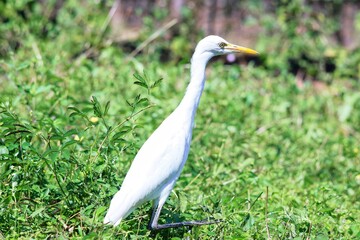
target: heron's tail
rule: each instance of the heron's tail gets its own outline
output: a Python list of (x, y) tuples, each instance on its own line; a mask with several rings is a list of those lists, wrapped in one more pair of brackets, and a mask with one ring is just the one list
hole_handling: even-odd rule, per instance
[(110, 206), (104, 219), (103, 223), (105, 224), (109, 224), (115, 226), (119, 225), (121, 221), (125, 218), (133, 211), (135, 207), (133, 206), (132, 202), (128, 201), (128, 198), (123, 196), (121, 190), (116, 193), (111, 201)]
[(119, 225), (122, 220), (122, 218), (117, 219), (119, 220), (113, 219), (112, 220), (110, 216), (108, 216), (109, 214), (108, 212), (104, 219), (103, 223), (105, 224), (109, 224), (114, 226), (114, 227), (118, 225)]

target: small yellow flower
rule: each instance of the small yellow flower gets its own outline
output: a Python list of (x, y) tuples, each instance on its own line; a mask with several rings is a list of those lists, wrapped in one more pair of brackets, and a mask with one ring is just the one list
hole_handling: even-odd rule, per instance
[(360, 183), (360, 174), (358, 174), (355, 178), (356, 181), (359, 185)]
[(77, 134), (73, 136), (75, 141), (77, 141), (81, 142), (84, 138), (83, 136), (81, 137), (80, 138)]
[(99, 119), (98, 117), (91, 117), (89, 120), (91, 121), (89, 122), (96, 123), (100, 120)]

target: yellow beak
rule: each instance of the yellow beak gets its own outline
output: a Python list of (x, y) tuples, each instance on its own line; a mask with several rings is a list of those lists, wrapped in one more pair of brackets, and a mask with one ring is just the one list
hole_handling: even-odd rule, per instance
[(242, 53), (250, 55), (258, 55), (260, 54), (256, 51), (252, 49), (236, 45), (232, 44), (227, 44), (224, 48), (232, 51), (238, 53)]

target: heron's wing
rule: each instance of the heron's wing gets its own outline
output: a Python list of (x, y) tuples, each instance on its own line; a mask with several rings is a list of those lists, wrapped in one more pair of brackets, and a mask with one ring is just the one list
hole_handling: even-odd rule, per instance
[(156, 197), (153, 192), (164, 184), (170, 179), (178, 175), (181, 170), (184, 161), (186, 160), (184, 155), (186, 147), (186, 141), (183, 132), (168, 132), (165, 134), (155, 132), (144, 144), (136, 156), (123, 182), (122, 188), (128, 188), (128, 191), (136, 192), (136, 194), (140, 193), (146, 197), (146, 200)]
[(182, 129), (177, 128), (177, 130), (166, 124), (171, 121), (165, 121), (160, 126), (149, 138), (140, 149), (135, 158), (124, 180), (120, 190), (116, 193), (111, 202), (110, 207), (106, 216), (107, 222), (117, 223), (120, 219), (124, 218), (134, 210), (138, 206), (144, 202), (158, 197), (164, 187), (171, 181), (175, 181), (179, 174), (186, 160), (189, 148), (189, 137), (187, 132)]

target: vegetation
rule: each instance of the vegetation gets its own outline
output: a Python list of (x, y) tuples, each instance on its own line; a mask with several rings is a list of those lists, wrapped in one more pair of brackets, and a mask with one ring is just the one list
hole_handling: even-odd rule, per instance
[[(77, 1), (67, 1), (60, 11), (56, 22), (47, 21), (37, 2), (22, 1), (12, 4), (6, 2), (0, 3), (0, 55), (0, 86), (2, 90), (0, 99), (0, 236), (9, 239), (75, 238), (128, 239), (237, 239), (360, 239), (360, 212), (359, 189), (360, 181), (360, 112), (359, 51), (347, 52), (338, 46), (333, 48), (336, 71), (326, 72), (324, 56), (317, 55), (317, 65), (300, 62), (300, 66), (314, 81), (306, 81), (300, 87), (289, 61), (291, 51), (318, 53), (320, 43), (307, 31), (302, 43), (290, 27), (286, 28), (281, 14), (300, 10), (293, 6), (283, 9), (272, 19), (266, 16), (258, 21), (277, 26), (276, 34), (262, 33), (256, 49), (264, 53), (258, 62), (250, 61), (247, 66), (224, 65), (221, 60), (210, 63), (207, 82), (197, 115), (189, 158), (172, 194), (165, 205), (160, 219), (164, 222), (192, 219), (214, 218), (223, 220), (220, 224), (191, 228), (172, 229), (152, 233), (146, 229), (151, 214), (151, 203), (146, 204), (132, 214), (116, 228), (102, 225), (102, 221), (111, 198), (118, 189), (137, 151), (150, 134), (177, 105), (182, 97), (189, 79), (189, 64), (162, 63), (156, 46), (162, 45), (155, 42), (142, 54), (133, 59), (125, 59), (129, 54), (98, 32), (105, 31), (106, 12), (99, 2), (89, 3), (83, 8), (77, 6)], [(296, 46), (291, 46), (275, 39), (280, 36)], [(294, 62), (303, 61), (302, 55), (291, 55), (299, 57)], [(315, 67), (315, 73), (308, 69)]]

